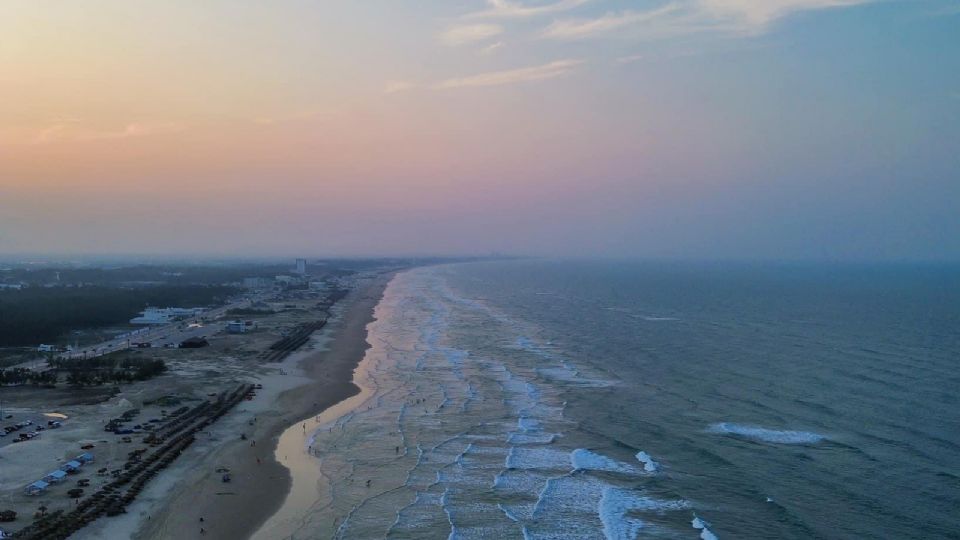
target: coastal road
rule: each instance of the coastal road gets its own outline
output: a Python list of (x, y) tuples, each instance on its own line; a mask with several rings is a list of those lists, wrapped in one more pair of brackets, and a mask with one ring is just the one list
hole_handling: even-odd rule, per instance
[(175, 346), (187, 339), (192, 337), (211, 336), (225, 329), (225, 323), (219, 322), (209, 322), (225, 315), (229, 310), (248, 307), (266, 295), (262, 294), (205, 311), (199, 316), (174, 322), (169, 324), (145, 327), (123, 336), (86, 347), (79, 351), (73, 351), (61, 354), (59, 358), (68, 359), (80, 359), (93, 358), (130, 348), (135, 343), (149, 343), (151, 347)]

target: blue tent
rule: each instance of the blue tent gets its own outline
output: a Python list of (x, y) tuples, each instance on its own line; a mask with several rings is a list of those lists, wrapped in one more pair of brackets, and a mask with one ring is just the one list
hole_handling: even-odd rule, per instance
[(29, 495), (35, 495), (40, 493), (44, 491), (49, 485), (48, 483), (41, 480), (39, 480), (25, 487), (25, 492)]
[(62, 470), (57, 470), (50, 473), (44, 477), (43, 481), (50, 483), (56, 483), (62, 481), (67, 477), (67, 473)]
[(75, 457), (75, 460), (84, 464), (94, 461), (94, 456), (92, 453), (86, 452)]
[(72, 471), (80, 469), (83, 464), (77, 461), (73, 460), (61, 465), (60, 469), (64, 471)]

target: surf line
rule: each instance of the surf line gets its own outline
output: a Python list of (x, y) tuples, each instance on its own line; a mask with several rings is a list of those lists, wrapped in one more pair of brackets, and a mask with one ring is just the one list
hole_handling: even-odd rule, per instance
[(366, 339), (370, 346), (354, 371), (352, 381), (361, 391), (357, 394), (329, 407), (317, 415), (295, 422), (281, 434), (275, 453), (276, 460), (289, 470), (291, 475), (291, 487), (282, 505), (250, 539), (255, 540), (264, 540), (293, 537), (310, 511), (329, 489), (326, 478), (321, 472), (321, 463), (314, 454), (313, 445), (317, 433), (332, 428), (340, 420), (358, 410), (376, 396), (378, 388), (373, 377), (373, 369), (378, 356), (387, 357), (370, 338), (376, 324), (386, 316), (382, 312), (383, 299), (375, 308), (375, 318), (366, 327)]

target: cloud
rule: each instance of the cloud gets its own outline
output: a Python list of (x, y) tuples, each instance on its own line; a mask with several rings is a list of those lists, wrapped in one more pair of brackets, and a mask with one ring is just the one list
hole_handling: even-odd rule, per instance
[(797, 12), (856, 6), (876, 2), (880, 0), (674, 0), (647, 11), (629, 10), (617, 13), (608, 13), (599, 17), (556, 20), (541, 33), (542, 38), (569, 40), (592, 38), (621, 31), (646, 37), (664, 37), (705, 33), (739, 35), (759, 34), (768, 30), (774, 22)]
[(124, 139), (148, 136), (152, 135), (179, 132), (185, 129), (184, 125), (173, 123), (155, 123), (151, 124), (134, 122), (128, 124), (119, 130), (97, 130), (85, 128), (78, 119), (66, 119), (41, 130), (33, 140), (33, 144), (46, 144), (60, 142), (83, 142)]
[(492, 54), (501, 49), (506, 45), (503, 41), (498, 41), (484, 47), (478, 51), (479, 54), (484, 55), (488, 55)]
[(731, 17), (737, 19), (751, 27), (761, 28), (778, 19), (796, 12), (829, 8), (849, 7), (873, 2), (877, 0), (696, 0), (695, 5), (701, 12), (718, 18)]
[(461, 78), (448, 79), (437, 84), (435, 88), (444, 89), (495, 86), (550, 79), (563, 76), (572, 72), (584, 62), (579, 60), (565, 59), (538, 66), (501, 71), (489, 72)]
[(450, 27), (439, 35), (440, 41), (447, 45), (456, 46), (472, 43), (489, 39), (502, 33), (504, 30), (502, 26), (494, 24), (472, 24), (470, 25), (458, 25)]
[(636, 62), (646, 58), (644, 55), (636, 54), (638, 55), (633, 55), (620, 57), (615, 60), (616, 63), (621, 64), (628, 64)]
[(539, 16), (571, 10), (591, 2), (593, 0), (558, 0), (550, 4), (534, 5), (528, 5), (518, 1), (504, 0), (487, 0), (488, 10), (467, 14), (465, 18), (519, 18)]
[(412, 89), (416, 87), (415, 83), (409, 81), (397, 80), (393, 80), (386, 83), (384, 89), (384, 93), (389, 94), (404, 92)]
[(609, 13), (598, 18), (586, 19), (573, 19), (556, 21), (543, 31), (542, 36), (553, 39), (581, 39), (591, 37), (600, 34), (608, 33), (625, 27), (655, 20), (669, 14), (678, 12), (681, 8), (679, 4), (672, 3), (655, 9), (641, 12), (633, 11), (626, 11), (619, 13)]

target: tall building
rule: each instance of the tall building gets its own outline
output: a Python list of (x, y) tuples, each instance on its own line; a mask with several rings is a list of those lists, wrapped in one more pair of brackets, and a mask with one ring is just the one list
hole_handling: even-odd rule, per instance
[(295, 273), (302, 275), (306, 275), (307, 271), (307, 263), (306, 259), (296, 259), (296, 266)]

